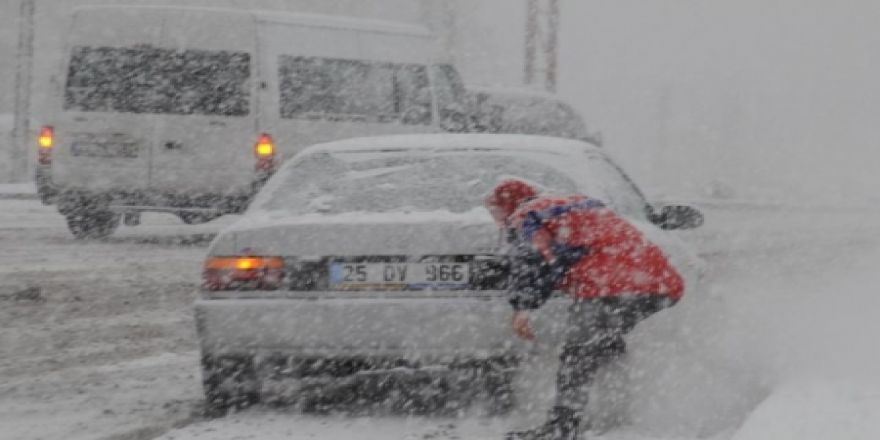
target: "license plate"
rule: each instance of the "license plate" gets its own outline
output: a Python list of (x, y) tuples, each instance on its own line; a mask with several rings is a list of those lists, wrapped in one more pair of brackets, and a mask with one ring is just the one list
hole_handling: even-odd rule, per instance
[(468, 286), (470, 274), (470, 264), (466, 263), (352, 263), (340, 262), (330, 264), (330, 283), (332, 289), (349, 290), (382, 289), (387, 290), (426, 289), (460, 289)]
[(74, 156), (105, 158), (136, 158), (139, 154), (139, 148), (138, 144), (131, 142), (74, 142), (71, 149)]

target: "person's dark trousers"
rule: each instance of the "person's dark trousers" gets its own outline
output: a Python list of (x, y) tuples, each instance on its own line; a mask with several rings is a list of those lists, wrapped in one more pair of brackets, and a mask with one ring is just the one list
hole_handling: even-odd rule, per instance
[(668, 299), (658, 296), (636, 295), (623, 297), (610, 297), (575, 301), (570, 307), (567, 328), (557, 376), (557, 391), (556, 406), (572, 409), (576, 414), (582, 414), (589, 400), (589, 389), (598, 370), (626, 352), (625, 335), (629, 332), (643, 319), (671, 304)]
[(634, 296), (593, 299), (575, 301), (569, 309), (568, 327), (560, 359), (560, 365), (557, 375), (557, 396), (555, 406), (550, 410), (546, 423), (533, 429), (508, 433), (505, 440), (577, 440), (581, 431), (589, 428), (589, 423), (582, 423), (583, 412), (589, 400), (589, 389), (599, 369), (626, 351), (624, 336), (642, 320), (654, 313), (673, 304), (670, 300), (657, 296)]

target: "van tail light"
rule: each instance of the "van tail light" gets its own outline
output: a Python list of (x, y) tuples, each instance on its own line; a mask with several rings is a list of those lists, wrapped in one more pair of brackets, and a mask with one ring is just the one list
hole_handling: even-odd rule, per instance
[(239, 256), (237, 257), (211, 257), (206, 260), (203, 273), (203, 287), (208, 290), (275, 290), (281, 286), (285, 276), (283, 258), (279, 257)]
[(274, 141), (271, 135), (264, 133), (260, 135), (260, 136), (255, 146), (254, 151), (257, 162), (256, 163), (256, 170), (259, 171), (270, 172), (274, 170), (275, 166), (276, 149)]
[(38, 162), (42, 165), (49, 165), (52, 161), (52, 151), (55, 145), (55, 137), (54, 128), (50, 126), (45, 126), (40, 129), (38, 140)]

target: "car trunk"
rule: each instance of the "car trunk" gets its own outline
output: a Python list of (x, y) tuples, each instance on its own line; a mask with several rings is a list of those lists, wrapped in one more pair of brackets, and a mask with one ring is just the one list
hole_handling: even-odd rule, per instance
[[(349, 223), (337, 223), (329, 216), (326, 221), (301, 223), (285, 221), (277, 224), (267, 221), (238, 231), (224, 234), (214, 245), (210, 253), (215, 256), (246, 255), (284, 256), (287, 262), (287, 280), (284, 288), (294, 291), (343, 291), (347, 290), (372, 291), (445, 290), (491, 290), (503, 288), (506, 273), (498, 253), (497, 230), (491, 223), (454, 221), (424, 222), (409, 220), (404, 215), (395, 220)], [(238, 248), (245, 242), (247, 247)]]

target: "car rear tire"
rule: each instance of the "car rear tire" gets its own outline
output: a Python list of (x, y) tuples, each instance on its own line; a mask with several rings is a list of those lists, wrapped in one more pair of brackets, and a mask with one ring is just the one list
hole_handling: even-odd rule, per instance
[(224, 358), (216, 359), (209, 356), (202, 357), (203, 383), (205, 398), (205, 416), (210, 417), (223, 417), (231, 411), (238, 411), (260, 402), (259, 384), (253, 360), (249, 358)]
[(486, 413), (491, 416), (501, 416), (509, 414), (515, 407), (517, 402), (514, 386), (516, 366), (503, 361), (499, 364), (490, 364), (484, 374), (484, 392), (486, 393), (485, 406)]
[(120, 215), (109, 211), (85, 211), (66, 215), (66, 220), (68, 228), (75, 238), (80, 239), (97, 239), (106, 237), (112, 234), (118, 228), (120, 221)]

